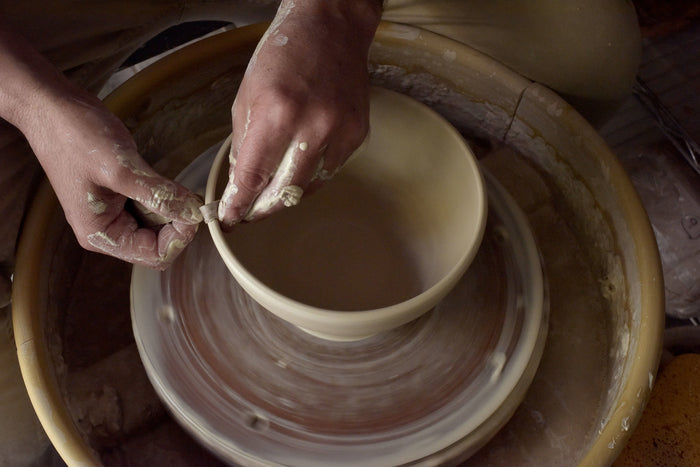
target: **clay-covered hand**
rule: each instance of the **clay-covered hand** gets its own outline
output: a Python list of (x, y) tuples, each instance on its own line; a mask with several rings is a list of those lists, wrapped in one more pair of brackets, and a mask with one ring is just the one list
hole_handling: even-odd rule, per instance
[(283, 0), (274, 20), (259, 44), (251, 60), (232, 108), (233, 128), (230, 161), (229, 181), (219, 204), (219, 218), (226, 228), (238, 222), (261, 218), (283, 207), (298, 203), (303, 193), (313, 191), (336, 172), (364, 139), (368, 131), (369, 111), (369, 81), (367, 69), (368, 49), (381, 17), (381, 0)]
[[(139, 155), (133, 138), (122, 122), (107, 110), (99, 100), (79, 90), (45, 99), (44, 112), (36, 123), (22, 129), (42, 165), (58, 197), (66, 216), (81, 246), (89, 250), (104, 253), (132, 263), (144, 265), (163, 270), (192, 239), (202, 218), (198, 208), (201, 204), (200, 199), (180, 185), (157, 174)], [(161, 226), (150, 228), (141, 225), (127, 208), (128, 199), (135, 200), (149, 210), (166, 218), (169, 222)]]
[[(42, 165), (55, 191), (79, 243), (88, 250), (105, 253), (127, 261), (163, 270), (192, 239), (202, 218), (198, 209), (201, 204), (200, 199), (180, 185), (156, 174), (139, 155), (133, 137), (119, 119), (107, 110), (100, 100), (71, 83), (28, 42), (0, 19), (0, 117), (10, 122), (24, 134)], [(128, 199), (136, 200), (150, 210), (171, 221), (162, 227), (148, 228), (142, 227), (126, 208)]]
[[(103, 107), (100, 101), (86, 94), (79, 93), (57, 97), (57, 102), (47, 103), (47, 112), (34, 128), (23, 130), (47, 174), (79, 243), (88, 250), (100, 252), (134, 263), (163, 270), (193, 238), (201, 219), (199, 199), (182, 186), (157, 174), (138, 154), (134, 140), (121, 121)], [(127, 199), (135, 200), (147, 208), (171, 221), (161, 227), (149, 228), (140, 225), (136, 218), (126, 209)]]

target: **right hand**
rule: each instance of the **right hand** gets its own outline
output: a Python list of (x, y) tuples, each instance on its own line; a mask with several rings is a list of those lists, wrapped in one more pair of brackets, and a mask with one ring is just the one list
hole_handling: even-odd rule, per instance
[(376, 0), (297, 0), (293, 2), (284, 0), (281, 4), (275, 19), (258, 46), (243, 79), (233, 107), (233, 133), (231, 146), (229, 180), (219, 205), (219, 219), (226, 229), (243, 220), (256, 220), (300, 201), (301, 193), (313, 191), (336, 172), (365, 138), (369, 124), (369, 78), (367, 68), (368, 51), (381, 15), (380, 1)]

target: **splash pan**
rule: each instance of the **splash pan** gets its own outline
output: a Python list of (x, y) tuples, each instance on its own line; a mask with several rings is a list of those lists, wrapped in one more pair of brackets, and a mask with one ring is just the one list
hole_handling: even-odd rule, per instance
[[(231, 277), (205, 229), (169, 270), (161, 273), (136, 266), (132, 276), (132, 319), (137, 345), (148, 374), (156, 390), (181, 424), (197, 439), (224, 460), (239, 463), (322, 465), (331, 461), (346, 465), (392, 465), (466, 457), (485, 443), (512, 415), (533, 377), (542, 352), (547, 325), (542, 270), (535, 243), (522, 214), (495, 180), (487, 174), (486, 179), (490, 213), (484, 240), (471, 267), (448, 296), (429, 313), (399, 328), (356, 342), (335, 342), (317, 338), (274, 316), (251, 299)], [(194, 189), (203, 189), (217, 147), (202, 155), (180, 176), (182, 182)]]

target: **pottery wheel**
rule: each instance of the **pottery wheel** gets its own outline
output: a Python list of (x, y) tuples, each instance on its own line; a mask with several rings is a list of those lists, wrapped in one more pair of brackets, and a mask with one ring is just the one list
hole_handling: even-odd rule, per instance
[[(485, 174), (489, 201), (489, 219), (482, 245), (472, 265), (453, 291), (433, 311), (399, 328), (356, 342), (333, 342), (314, 337), (276, 317), (253, 301), (231, 277), (204, 227), (171, 268), (163, 273), (135, 267), (132, 278), (132, 317), (135, 335), (143, 363), (157, 392), (181, 424), (206, 447), (226, 461), (246, 464), (327, 465), (329, 461), (343, 465), (395, 465), (463, 456), (485, 443), (515, 410), (533, 376), (543, 348), (547, 319), (541, 266), (532, 235), (517, 207), (491, 177)], [(216, 147), (199, 157), (179, 178), (193, 189), (203, 188)]]

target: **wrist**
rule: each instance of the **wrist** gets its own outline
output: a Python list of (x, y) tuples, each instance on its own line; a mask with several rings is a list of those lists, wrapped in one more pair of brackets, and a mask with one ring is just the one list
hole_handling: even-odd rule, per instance
[(2, 117), (17, 128), (30, 142), (44, 131), (47, 123), (59, 119), (66, 110), (72, 96), (76, 95), (71, 84), (66, 78), (49, 80), (42, 78), (28, 80), (14, 87), (11, 95), (4, 94), (1, 99), (5, 100), (2, 110)]
[(357, 31), (369, 39), (367, 45), (372, 39), (380, 21), (383, 9), (384, 0), (282, 0), (280, 9), (284, 9), (291, 14), (298, 14), (312, 18), (324, 19), (329, 18), (341, 20), (351, 23)]

